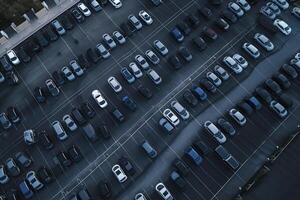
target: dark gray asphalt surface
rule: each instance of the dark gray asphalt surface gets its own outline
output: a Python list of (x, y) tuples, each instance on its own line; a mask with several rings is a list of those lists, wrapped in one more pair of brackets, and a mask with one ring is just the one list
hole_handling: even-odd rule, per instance
[[(247, 41), (253, 41), (252, 36), (258, 31), (265, 32), (255, 25), (256, 12), (253, 10), (231, 27), (229, 32), (222, 33), (216, 42), (210, 42), (208, 49), (200, 53), (192, 47), (190, 39), (201, 33), (201, 28), (196, 29), (183, 43), (191, 49), (194, 56), (193, 61), (177, 71), (172, 70), (166, 59), (161, 57), (162, 63), (158, 66), (154, 67), (162, 77), (164, 83), (159, 87), (155, 87), (145, 75), (140, 81), (154, 91), (154, 97), (149, 101), (144, 100), (136, 91), (138, 83), (129, 86), (120, 75), (119, 71), (121, 66), (128, 65), (133, 59), (136, 54), (144, 52), (151, 47), (152, 42), (156, 39), (163, 41), (169, 49), (171, 54), (175, 52), (178, 46), (169, 35), (168, 31), (188, 13), (195, 12), (197, 7), (203, 5), (202, 1), (190, 1), (174, 0), (166, 1), (161, 6), (153, 8), (150, 4), (140, 0), (126, 1), (121, 9), (116, 10), (108, 5), (101, 13), (94, 14), (82, 24), (78, 25), (64, 36), (34, 57), (31, 63), (19, 65), (17, 70), (21, 77), (22, 83), (12, 89), (1, 89), (1, 111), (9, 105), (15, 105), (20, 109), (24, 117), (21, 124), (11, 129), (8, 133), (2, 132), (3, 139), (0, 146), (2, 161), (21, 149), (28, 149), (22, 139), (22, 132), (29, 127), (38, 130), (44, 129), (53, 134), (50, 123), (55, 120), (61, 120), (62, 116), (85, 101), (89, 101), (96, 109), (97, 115), (91, 122), (94, 126), (104, 121), (109, 124), (113, 137), (109, 140), (101, 140), (94, 144), (88, 141), (81, 133), (81, 129), (73, 133), (69, 133), (70, 138), (64, 142), (55, 141), (55, 148), (48, 153), (36, 146), (29, 150), (35, 162), (31, 169), (36, 169), (42, 165), (53, 167), (52, 158), (59, 150), (65, 150), (72, 144), (77, 144), (84, 155), (84, 160), (66, 170), (62, 176), (57, 177), (56, 181), (35, 195), (36, 199), (62, 199), (77, 191), (82, 187), (88, 187), (93, 196), (99, 196), (96, 186), (100, 179), (106, 178), (110, 180), (113, 187), (114, 196), (120, 195), (120, 199), (125, 199), (124, 195), (131, 199), (136, 191), (143, 191), (150, 197), (153, 190), (153, 185), (160, 177), (163, 181), (168, 174), (156, 169), (155, 165), (170, 167), (169, 156), (163, 156), (171, 151), (172, 157), (181, 156), (184, 148), (196, 135), (191, 133), (192, 137), (188, 140), (183, 139), (176, 142), (184, 133), (179, 134), (187, 123), (182, 123), (174, 135), (169, 136), (161, 132), (157, 124), (162, 112), (168, 105), (171, 100), (175, 98), (182, 102), (181, 96), (185, 88), (189, 88), (192, 83), (196, 83), (208, 68), (212, 68), (215, 64), (220, 63), (223, 57), (241, 51), (242, 44)], [(86, 75), (72, 83), (68, 83), (61, 88), (62, 92), (57, 98), (52, 98), (44, 105), (38, 105), (34, 100), (31, 94), (35, 86), (41, 85), (49, 77), (49, 73), (67, 64), (70, 60), (90, 47), (94, 47), (101, 39), (101, 35), (106, 32), (111, 33), (119, 28), (116, 26), (125, 20), (130, 13), (138, 14), (141, 9), (147, 10), (154, 18), (154, 24), (144, 28), (140, 31), (124, 45), (112, 51), (112, 58), (101, 62), (86, 71)], [(212, 121), (218, 115), (223, 114), (225, 109), (231, 106), (243, 96), (238, 92), (231, 96), (226, 94), (236, 86), (244, 94), (250, 94), (250, 87), (238, 84), (250, 75), (249, 82), (252, 88), (267, 74), (271, 74), (293, 54), (299, 50), (295, 41), (299, 41), (297, 21), (287, 13), (283, 13), (283, 18), (290, 22), (294, 32), (292, 36), (286, 37), (279, 33), (271, 37), (279, 51), (288, 38), (291, 44), (279, 52), (284, 56), (274, 56), (278, 60), (274, 61), (262, 49), (262, 57), (259, 61), (265, 60), (256, 71), (257, 62), (248, 57), (251, 66), (240, 76), (234, 76), (221, 87), (216, 95), (211, 95), (208, 102), (193, 108), (185, 104), (192, 115), (193, 122), (187, 126), (195, 130), (192, 124), (196, 125), (198, 130), (207, 114)], [(188, 177), (189, 184), (195, 186), (181, 193), (172, 188), (178, 199), (206, 199), (216, 197), (222, 200), (221, 189), (235, 174), (214, 156), (210, 156), (201, 168), (196, 168), (192, 166), (194, 177)], [(241, 163), (247, 159), (278, 125), (280, 121), (267, 108), (251, 118), (251, 123), (240, 131), (247, 134), (242, 134), (229, 141), (226, 146), (237, 158)], [(137, 167), (137, 174), (122, 185), (118, 183), (111, 173), (111, 168), (122, 154), (129, 157)], [(116, 105), (125, 113), (126, 123), (118, 124), (107, 111), (97, 108), (90, 96), (92, 89), (99, 89), (106, 97), (110, 105)], [(124, 87), (125, 92), (136, 100), (139, 107), (135, 114), (125, 109), (120, 100), (121, 95), (116, 95), (108, 85), (106, 81), (110, 75), (115, 75)], [(163, 155), (153, 161), (146, 157), (139, 147), (140, 143), (146, 139)], [(10, 182), (8, 186), (0, 189), (5, 190), (23, 179), (24, 173)], [(212, 25), (212, 21), (208, 22), (201, 17), (201, 27), (208, 24)], [(199, 115), (207, 106), (211, 106), (206, 110), (213, 110), (214, 114), (205, 112)], [(150, 171), (154, 168), (161, 175), (156, 177)], [(203, 136), (210, 144), (215, 145), (213, 141), (204, 134)], [(295, 116), (291, 114), (289, 121), (296, 122)], [(299, 88), (292, 88), (292, 97)], [(214, 105), (214, 101), (221, 98), (224, 100)], [(256, 137), (248, 136), (255, 130)], [(219, 13), (219, 9), (214, 9), (213, 13)], [(173, 150), (172, 145), (176, 145), (175, 152)], [(239, 182), (244, 180), (238, 176)], [(79, 41), (78, 45), (75, 40)]]

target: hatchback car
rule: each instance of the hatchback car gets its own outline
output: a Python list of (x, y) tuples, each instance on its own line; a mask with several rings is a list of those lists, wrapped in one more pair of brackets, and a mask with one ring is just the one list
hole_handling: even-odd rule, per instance
[(228, 9), (236, 15), (236, 16), (241, 17), (244, 15), (244, 12), (238, 4), (233, 2), (229, 2), (228, 5)]
[(243, 70), (243, 69), (232, 57), (228, 56), (227, 56), (225, 57), (224, 57), (223, 61), (226, 65), (228, 67), (236, 74), (240, 74)]
[(44, 186), (44, 185), (37, 177), (36, 173), (33, 171), (29, 171), (26, 175), (26, 179), (32, 188), (37, 191), (43, 188)]
[(226, 138), (224, 134), (222, 132), (215, 124), (210, 121), (206, 121), (204, 124), (204, 127), (209, 134), (213, 136), (215, 140), (221, 144), (225, 143), (226, 142)]
[(279, 117), (284, 118), (288, 115), (288, 112), (284, 106), (278, 102), (274, 100), (272, 100), (270, 104), (270, 108), (274, 111), (275, 111), (275, 112)]
[(132, 15), (132, 14), (128, 16), (128, 19), (131, 24), (136, 30), (140, 30), (142, 28), (142, 24), (138, 18), (134, 15)]
[(140, 65), (138, 66), (141, 66), (143, 70), (148, 70), (150, 65), (149, 64), (144, 57), (140, 55), (136, 55), (135, 57), (135, 61)]
[(208, 80), (212, 82), (216, 87), (218, 87), (222, 84), (222, 80), (215, 74), (212, 72), (207, 72), (206, 76)]
[(103, 44), (99, 43), (96, 47), (98, 52), (102, 58), (107, 59), (109, 57), (110, 57), (111, 54), (110, 53), (104, 46)]
[(122, 35), (124, 34), (122, 34), (118, 31), (114, 31), (113, 34), (113, 36), (116, 40), (116, 42), (117, 40), (119, 44), (124, 44), (126, 41), (125, 37)]
[(175, 100), (170, 103), (172, 109), (184, 120), (185, 120), (189, 119), (190, 115), (190, 113), (177, 101)]
[(172, 200), (174, 199), (170, 192), (169, 191), (164, 184), (160, 182), (161, 183), (158, 183), (155, 187), (156, 190), (161, 197), (165, 200)]
[(162, 117), (159, 121), (159, 124), (160, 126), (163, 130), (164, 131), (169, 134), (172, 134), (173, 133), (175, 129), (174, 127), (166, 118)]
[(130, 84), (133, 84), (131, 83), (135, 82), (136, 78), (135, 80), (135, 76), (133, 76), (131, 72), (125, 67), (122, 67), (121, 69), (121, 73), (124, 79)]
[(170, 178), (178, 188), (183, 189), (186, 185), (187, 184), (185, 180), (186, 179), (183, 179), (178, 172), (174, 170), (174, 171), (171, 172), (170, 177)]
[(233, 108), (233, 110), (232, 108), (229, 112), (229, 114), (234, 120), (235, 121), (240, 125), (243, 126), (245, 125), (247, 120), (246, 119), (243, 114), (238, 111), (238, 110)]
[(112, 76), (113, 77), (109, 77), (108, 79), (108, 83), (115, 92), (118, 93), (122, 91), (122, 87), (121, 85), (116, 78)]
[(284, 21), (280, 19), (276, 19), (273, 23), (273, 25), (277, 27), (283, 34), (288, 35), (292, 32), (292, 30), (290, 26)]
[[(195, 99), (195, 97), (200, 100), (203, 101), (207, 99), (207, 95), (206, 93), (202, 88), (195, 85), (193, 85), (191, 89), (192, 93), (192, 95)], [(191, 98), (193, 97), (189, 97), (187, 98)]]
[(160, 60), (158, 56), (151, 50), (147, 50), (145, 53), (146, 56), (151, 63), (155, 65), (159, 64)]
[(233, 55), (232, 58), (243, 68), (247, 68), (248, 64), (247, 60), (242, 56), (239, 54), (237, 53)]
[(105, 42), (109, 47), (111, 49), (115, 48), (117, 46), (115, 42), (111, 36), (109, 34), (105, 33), (102, 37)]
[(167, 47), (159, 40), (155, 40), (153, 43), (155, 49), (163, 56), (167, 55), (168, 53), (169, 52)]
[(121, 123), (122, 122), (125, 120), (125, 116), (123, 114), (118, 108), (114, 108), (111, 112), (111, 113), (116, 120)]
[(256, 59), (260, 56), (260, 53), (258, 49), (252, 44), (248, 43), (244, 43), (242, 47), (248, 54), (249, 55), (253, 58)]
[(139, 13), (139, 17), (146, 23), (144, 24), (151, 25), (153, 23), (153, 19), (152, 18), (145, 10), (141, 10)]
[(263, 34), (259, 33), (256, 33), (254, 36), (254, 38), (259, 45), (260, 43), (261, 47), (262, 47), (267, 51), (272, 51), (274, 49), (274, 45), (273, 44), (268, 37)]

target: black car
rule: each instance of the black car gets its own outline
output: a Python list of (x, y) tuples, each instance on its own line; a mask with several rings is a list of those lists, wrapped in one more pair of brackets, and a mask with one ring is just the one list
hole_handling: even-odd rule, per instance
[(197, 28), (200, 24), (200, 20), (194, 15), (193, 14), (189, 14), (185, 19), (185, 20), (189, 25), (190, 26), (193, 28)]
[(122, 100), (122, 101), (126, 107), (132, 111), (135, 111), (137, 109), (137, 105), (134, 100), (133, 100), (128, 96), (127, 95), (123, 97)]
[(122, 23), (120, 26), (121, 29), (123, 34), (125, 37), (129, 37), (133, 36), (133, 34), (134, 30), (130, 28), (131, 27), (127, 24), (129, 23)]
[(236, 23), (238, 19), (232, 12), (225, 10), (222, 12), (222, 15), (224, 18), (228, 20), (232, 23)]
[(189, 166), (185, 164), (182, 160), (178, 159), (176, 159), (173, 163), (173, 165), (182, 176), (187, 176), (189, 174), (190, 170)]
[(195, 148), (197, 152), (201, 153), (203, 155), (207, 155), (209, 154), (211, 150), (210, 149), (206, 144), (204, 141), (199, 140), (193, 143), (193, 147)]
[(45, 90), (40, 87), (36, 87), (33, 92), (35, 98), (38, 103), (42, 103), (46, 102), (46, 99)]
[(192, 93), (190, 90), (188, 90), (184, 92), (183, 97), (186, 102), (191, 106), (194, 107), (198, 104), (198, 100), (197, 99)]
[(24, 168), (28, 168), (33, 162), (27, 152), (18, 152), (15, 154), (15, 158), (19, 166), (23, 167)]
[(111, 133), (107, 125), (103, 124), (104, 125), (100, 125), (99, 130), (100, 133), (104, 139), (108, 139), (111, 138)]
[(118, 108), (114, 108), (111, 112), (111, 113), (115, 118), (118, 122), (122, 122), (126, 119), (125, 118), (123, 114)]
[(138, 88), (138, 92), (143, 96), (148, 99), (152, 98), (153, 95), (150, 89), (142, 85), (139, 85)]
[(96, 113), (92, 107), (88, 102), (84, 102), (86, 103), (81, 104), (80, 109), (82, 112), (86, 117), (91, 119), (95, 117)]
[(208, 20), (213, 18), (213, 14), (211, 10), (210, 9), (206, 7), (202, 7), (201, 9), (198, 9), (199, 14), (201, 15), (207, 19), (208, 19)]
[(62, 151), (60, 152), (56, 155), (56, 157), (61, 165), (65, 167), (68, 167), (72, 165), (72, 162), (69, 155), (65, 152)]
[(220, 17), (215, 21), (215, 23), (221, 30), (225, 30), (225, 31), (229, 29), (229, 25), (226, 20)]
[(128, 158), (127, 158), (123, 156), (118, 160), (118, 162), (119, 164), (126, 174), (128, 174), (132, 176), (136, 173), (136, 171), (134, 167)]
[(73, 16), (76, 20), (79, 24), (80, 23), (83, 22), (85, 18), (78, 9), (74, 8), (71, 10), (71, 12)]
[(65, 82), (65, 78), (64, 80), (63, 76), (60, 71), (54, 71), (52, 74), (53, 79), (56, 84), (56, 85), (60, 86), (64, 84)]
[(180, 22), (175, 26), (185, 35), (189, 35), (191, 32), (192, 31), (190, 27), (184, 22)]
[(278, 32), (277, 26), (276, 28), (273, 24), (273, 20), (271, 20), (265, 16), (261, 15), (259, 15), (257, 20), (259, 25), (265, 29), (272, 34), (274, 34)]
[(181, 68), (182, 66), (182, 64), (179, 59), (178, 56), (174, 55), (171, 55), (168, 59), (168, 61), (175, 70), (177, 70)]
[(260, 87), (259, 87), (255, 89), (255, 94), (267, 104), (269, 105), (270, 103), (273, 99), (271, 95), (267, 90)]
[(295, 68), (287, 64), (284, 64), (281, 68), (282, 72), (286, 74), (290, 79), (296, 79), (298, 76), (298, 74)]
[(253, 109), (248, 103), (244, 102), (240, 102), (237, 106), (239, 106), (237, 107), (241, 109), (240, 110), (244, 113), (248, 115), (251, 115), (253, 113)]
[(233, 126), (232, 126), (230, 122), (229, 122), (223, 118), (219, 118), (217, 122), (220, 127), (223, 131), (231, 136), (235, 135), (236, 131)]
[(83, 157), (81, 152), (79, 148), (80, 147), (75, 146), (77, 145), (72, 145), (68, 150), (68, 154), (73, 162), (79, 162), (81, 161)]
[(38, 32), (39, 33), (35, 34), (34, 39), (34, 41), (40, 45), (42, 47), (47, 47), (49, 44), (49, 42), (42, 33)]
[(12, 122), (15, 123), (16, 123), (20, 122), (21, 118), (19, 110), (15, 107), (9, 106), (11, 107), (8, 107), (6, 112), (7, 114), (8, 119)]
[(96, 53), (95, 49), (90, 48), (88, 49), (87, 49), (86, 53), (86, 57), (89, 61), (90, 62), (95, 64), (99, 61), (101, 57)]
[(51, 27), (46, 27), (48, 28), (44, 29), (43, 34), (47, 40), (52, 42), (58, 40), (59, 37), (58, 36), (56, 33), (56, 32), (53, 31)]
[(44, 130), (40, 132), (38, 136), (39, 136), (38, 141), (38, 142), (44, 149), (49, 150), (53, 148), (54, 146), (53, 139), (51, 138), (50, 137), (46, 132), (45, 130)]
[(189, 49), (184, 46), (181, 46), (178, 51), (179, 54), (185, 61), (190, 62), (192, 59), (192, 55)]
[(109, 199), (112, 195), (111, 187), (110, 183), (106, 180), (103, 180), (99, 182), (98, 185), (98, 190), (100, 194), (100, 196), (104, 199)]
[(22, 46), (22, 48), (21, 46), (17, 53), (18, 57), (25, 63), (27, 63), (31, 61), (31, 58), (28, 54), (25, 49), (26, 48)]
[(81, 54), (76, 58), (78, 58), (78, 62), (81, 67), (84, 68), (89, 68), (90, 66), (90, 64), (87, 59), (83, 54)]
[(28, 41), (26, 45), (27, 52), (28, 51), (29, 51), (31, 55), (35, 55), (33, 54), (40, 52), (42, 49), (40, 45), (33, 39), (32, 39)]
[(218, 35), (213, 29), (206, 26), (204, 27), (203, 28), (203, 34), (208, 38), (212, 40), (216, 40), (218, 37)]
[(82, 125), (86, 124), (87, 121), (79, 109), (75, 108), (73, 108), (71, 112), (72, 118), (74, 119), (77, 124)]
[(10, 85), (17, 85), (19, 82), (19, 78), (17, 74), (13, 71), (8, 71), (10, 72), (6, 72), (5, 76), (6, 80), (6, 82)]
[(271, 79), (267, 79), (265, 82), (265, 85), (267, 89), (268, 89), (275, 94), (278, 95), (281, 93), (282, 93), (282, 89), (280, 88), (279, 84)]
[(37, 175), (40, 180), (45, 184), (48, 184), (52, 182), (53, 181), (53, 177), (49, 169), (43, 166), (41, 167), (37, 170)]
[(220, 6), (223, 2), (223, 0), (212, 0), (208, 1), (213, 5), (216, 6)]
[(274, 77), (274, 79), (284, 90), (285, 88), (285, 90), (290, 88), (291, 84), (287, 77), (283, 74), (282, 73), (278, 73), (280, 74), (276, 74)]
[(170, 175), (170, 177), (171, 179), (178, 188), (183, 189), (186, 185), (186, 181), (181, 177), (177, 171), (172, 171)]
[(212, 93), (216, 93), (217, 90), (215, 85), (211, 82), (204, 78), (202, 79), (201, 79), (199, 83), (200, 83), (201, 87), (202, 86), (208, 91)]
[(194, 45), (201, 51), (205, 50), (207, 47), (207, 45), (205, 41), (202, 37), (197, 37), (192, 40)]
[(98, 0), (98, 2), (102, 3), (100, 4), (104, 6), (107, 5), (108, 1), (106, 0)]
[(282, 93), (284, 94), (282, 94), (278, 97), (278, 101), (284, 106), (287, 108), (289, 108), (293, 106), (293, 99), (286, 94)]
[(74, 27), (73, 19), (72, 21), (68, 13), (66, 14), (61, 16), (61, 19), (62, 25), (66, 30), (70, 30), (74, 28)]

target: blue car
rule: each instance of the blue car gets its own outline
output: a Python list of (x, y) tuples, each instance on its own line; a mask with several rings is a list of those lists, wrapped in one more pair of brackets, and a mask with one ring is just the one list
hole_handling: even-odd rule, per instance
[(260, 110), (262, 108), (262, 104), (260, 102), (256, 97), (253, 96), (248, 99), (248, 103), (256, 110)]
[(19, 184), (19, 189), (22, 194), (25, 198), (25, 199), (29, 199), (33, 197), (34, 193), (32, 191), (28, 186), (25, 180), (23, 181)]
[(171, 32), (171, 34), (177, 42), (182, 42), (184, 40), (184, 36), (180, 30), (176, 27), (175, 27), (171, 30), (170, 34)]
[(132, 83), (135, 81), (135, 78), (131, 73), (126, 67), (124, 67), (121, 69), (121, 73), (122, 75), (130, 85)]
[(207, 99), (207, 95), (203, 89), (197, 86), (193, 86), (191, 92), (192, 90), (193, 95), (198, 99), (203, 101)]
[(136, 103), (129, 97), (128, 96), (124, 96), (122, 99), (123, 102), (125, 106), (131, 110), (131, 111), (135, 111), (137, 107)]
[(199, 154), (194, 148), (190, 146), (190, 148), (189, 146), (186, 150), (185, 148), (185, 153), (189, 159), (190, 158), (196, 165), (200, 166), (199, 165), (202, 163), (203, 159)]

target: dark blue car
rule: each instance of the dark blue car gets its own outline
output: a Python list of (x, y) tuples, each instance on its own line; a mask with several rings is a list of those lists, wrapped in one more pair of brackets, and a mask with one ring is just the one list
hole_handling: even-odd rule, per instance
[(34, 193), (32, 191), (28, 186), (25, 180), (23, 181), (19, 184), (19, 187), (20, 191), (25, 198), (25, 199), (29, 199), (33, 197)]
[(122, 99), (123, 102), (126, 107), (133, 111), (135, 111), (137, 107), (136, 103), (129, 97), (128, 96), (124, 96)]
[(260, 110), (262, 108), (262, 104), (260, 102), (256, 97), (253, 96), (248, 99), (248, 103), (256, 110)]
[(195, 164), (199, 166), (202, 163), (203, 159), (199, 154), (193, 147), (189, 146), (186, 150), (185, 148), (185, 153), (189, 159), (191, 159)]
[(193, 86), (192, 88), (192, 92), (194, 96), (198, 99), (203, 101), (207, 99), (207, 95), (203, 89), (197, 86)]
[(184, 36), (180, 30), (176, 27), (175, 27), (171, 30), (170, 34), (171, 32), (171, 34), (177, 42), (182, 42), (184, 40)]

